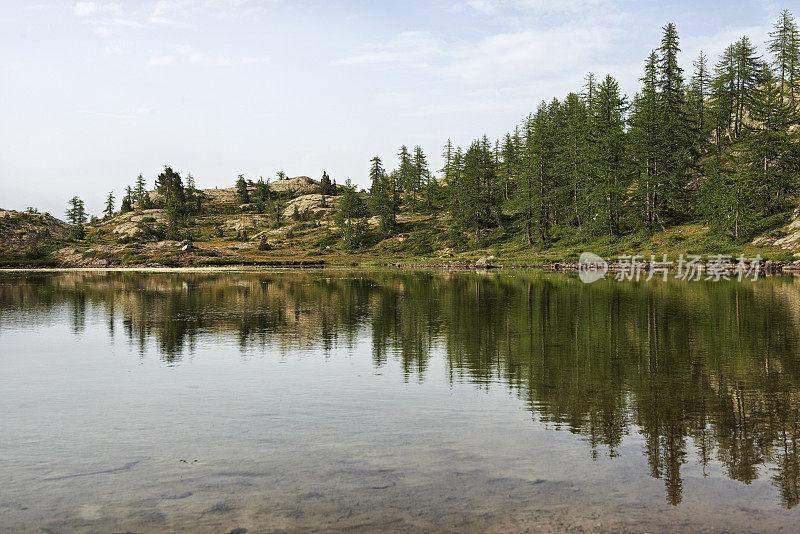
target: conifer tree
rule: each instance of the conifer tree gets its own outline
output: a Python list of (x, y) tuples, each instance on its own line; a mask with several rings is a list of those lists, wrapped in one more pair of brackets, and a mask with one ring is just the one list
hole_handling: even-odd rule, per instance
[(114, 197), (113, 192), (109, 192), (107, 196), (106, 202), (104, 210), (104, 215), (107, 219), (113, 217), (114, 211), (114, 202), (115, 198)]
[(366, 207), (351, 181), (348, 179), (343, 188), (341, 197), (335, 217), (335, 221), (342, 230), (343, 236), (343, 240), (345, 247), (352, 250), (361, 246), (367, 234), (368, 226), (365, 219), (367, 214)]
[(412, 158), (413, 173), (414, 177), (412, 181), (413, 187), (413, 195), (416, 205), (420, 205), (420, 199), (422, 199), (422, 203), (425, 210), (431, 210), (436, 192), (435, 188), (430, 186), (432, 179), (430, 173), (426, 156), (420, 146), (416, 146)]
[(630, 121), (630, 150), (636, 182), (634, 199), (639, 208), (639, 216), (644, 228), (650, 231), (654, 230), (657, 223), (661, 224), (658, 207), (660, 202), (661, 190), (659, 173), (662, 169), (659, 164), (660, 138), (663, 132), (660, 126), (661, 109), (657, 83), (657, 71), (658, 57), (655, 51), (651, 52), (645, 63), (644, 74), (641, 80), (642, 90), (634, 96)]
[(415, 210), (417, 202), (416, 194), (418, 190), (417, 178), (412, 157), (406, 146), (404, 144), (398, 153), (399, 165), (397, 171), (397, 179), (399, 187), (402, 189), (402, 194), (406, 205), (413, 214)]
[(688, 201), (686, 188), (688, 181), (687, 171), (691, 156), (688, 123), (684, 110), (684, 86), (683, 69), (678, 65), (679, 41), (675, 26), (671, 23), (664, 27), (661, 45), (658, 50), (657, 79), (660, 107), (657, 163), (663, 172), (659, 172), (660, 177), (657, 186), (661, 191), (659, 200), (655, 207), (657, 216), (672, 222), (678, 222), (687, 218), (690, 214), (691, 207)]
[(68, 202), (68, 209), (66, 212), (66, 218), (69, 223), (76, 226), (82, 225), (86, 222), (87, 218), (83, 200), (76, 196), (73, 196)]
[(625, 195), (629, 185), (629, 164), (626, 158), (627, 154), (625, 126), (625, 111), (627, 107), (626, 99), (619, 91), (619, 84), (613, 77), (608, 76), (597, 87), (596, 95), (591, 104), (591, 117), (593, 136), (590, 147), (590, 161), (595, 177), (595, 183), (589, 198), (597, 215), (597, 229), (617, 237), (623, 229)]
[(134, 195), (132, 199), (140, 201), (142, 200), (146, 192), (146, 185), (143, 177), (140, 173), (135, 181)]
[(322, 177), (320, 181), (320, 193), (323, 195), (336, 195), (337, 193), (335, 185), (332, 182), (327, 172), (323, 171)]
[(711, 89), (711, 78), (708, 68), (706, 56), (701, 52), (694, 64), (695, 70), (691, 80), (688, 99), (688, 112), (692, 137), (692, 164), (696, 167), (701, 157), (708, 152), (708, 143), (711, 133), (712, 123), (708, 101)]
[(133, 190), (131, 186), (126, 186), (126, 194), (123, 198), (121, 204), (121, 212), (125, 213), (129, 212), (133, 210), (133, 198), (134, 194)]
[(156, 178), (156, 190), (163, 196), (165, 206), (169, 207), (170, 205), (181, 206), (185, 203), (186, 198), (183, 183), (179, 173), (172, 170), (169, 166), (165, 166), (164, 171)]
[(393, 234), (396, 226), (396, 217), (399, 201), (397, 188), (395, 182), (395, 177), (388, 175), (384, 169), (380, 158), (377, 156), (371, 160), (370, 177), (371, 184), (370, 195), (372, 210), (379, 218), (379, 222), (380, 230), (386, 234)]
[(800, 34), (792, 15), (788, 10), (784, 10), (779, 19), (774, 25), (774, 29), (770, 34), (770, 39), (768, 43), (768, 47), (773, 56), (772, 64), (777, 72), (779, 84), (779, 94), (784, 95), (789, 92), (790, 102), (794, 102), (795, 94), (797, 90), (796, 83), (800, 78)]
[(756, 177), (760, 192), (758, 205), (748, 206), (755, 212), (760, 207), (770, 215), (783, 208), (786, 196), (798, 184), (794, 178), (800, 170), (796, 159), (798, 136), (798, 115), (794, 104), (783, 97), (780, 80), (776, 80), (770, 68), (764, 64), (759, 86), (753, 90), (748, 120), (745, 126), (742, 146), (748, 157), (746, 163)]
[(235, 184), (236, 194), (237, 201), (241, 203), (246, 204), (250, 202), (250, 197), (249, 192), (248, 185), (243, 175), (239, 175)]
[(577, 93), (569, 93), (562, 106), (564, 118), (563, 133), (564, 154), (565, 162), (564, 172), (567, 179), (567, 196), (566, 203), (568, 207), (570, 224), (582, 231), (582, 221), (585, 217), (585, 201), (587, 186), (587, 167), (589, 120), (588, 109), (584, 100)]

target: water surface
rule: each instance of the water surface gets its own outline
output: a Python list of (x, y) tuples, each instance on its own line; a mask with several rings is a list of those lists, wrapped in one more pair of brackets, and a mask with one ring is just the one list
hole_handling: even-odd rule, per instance
[(377, 271), (162, 273), (79, 272), (0, 273), (0, 531), (248, 532), (363, 528), (369, 530), (698, 530), (763, 531), (794, 530), (800, 496), (800, 280), (779, 277), (743, 283), (601, 281), (588, 286), (568, 275), (524, 272), (501, 274)]

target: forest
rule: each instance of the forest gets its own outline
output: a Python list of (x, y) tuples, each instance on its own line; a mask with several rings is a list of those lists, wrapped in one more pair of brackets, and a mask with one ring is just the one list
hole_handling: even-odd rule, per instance
[(800, 36), (792, 15), (785, 10), (775, 24), (763, 56), (747, 36), (729, 45), (713, 66), (703, 53), (694, 61), (690, 75), (678, 64), (679, 37), (674, 24), (665, 25), (659, 46), (645, 59), (639, 92), (631, 98), (621, 94), (618, 81), (609, 75), (601, 79), (590, 73), (582, 90), (542, 104), (503, 139), (492, 141), (484, 135), (465, 149), (446, 142), (440, 182), (433, 179), (419, 147), (411, 154), (404, 146), (399, 152), (400, 167), (387, 174), (379, 158), (373, 159), (370, 173), (372, 210), (380, 216), (383, 230), (391, 231), (396, 213), (402, 204), (409, 210), (446, 210), (451, 214), (453, 232), (469, 230), (478, 241), (483, 231), (504, 226), (516, 227), (527, 243), (552, 240), (567, 234), (618, 236), (634, 232), (649, 232), (697, 219), (738, 241), (785, 221), (795, 205), (800, 158), (798, 100), (800, 73)]

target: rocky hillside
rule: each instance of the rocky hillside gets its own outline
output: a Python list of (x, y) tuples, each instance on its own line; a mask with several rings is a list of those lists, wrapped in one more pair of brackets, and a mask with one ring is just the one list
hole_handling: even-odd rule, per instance
[(71, 226), (47, 213), (25, 213), (12, 210), (0, 210), (0, 252), (11, 252), (25, 249), (44, 239), (65, 239)]
[(401, 263), (417, 265), (472, 265), (481, 257), (509, 265), (534, 265), (574, 261), (581, 252), (587, 249), (610, 259), (617, 255), (637, 253), (647, 257), (651, 254), (744, 254), (794, 263), (800, 255), (800, 207), (786, 226), (742, 246), (727, 242), (700, 224), (684, 224), (648, 236), (596, 237), (589, 243), (566, 238), (550, 243), (524, 244), (516, 227), (499, 228), (481, 233), (481, 245), (476, 247), (474, 234), (452, 231), (452, 224), (446, 210), (435, 214), (403, 211), (397, 215), (397, 232), (389, 237), (378, 229), (378, 217), (368, 217), (359, 226), (360, 240), (356, 247), (345, 242), (344, 229), (338, 227), (335, 216), (342, 196), (320, 194), (320, 183), (303, 175), (271, 183), (269, 201), (241, 203), (234, 187), (197, 190), (181, 212), (169, 214), (158, 191), (148, 192), (153, 207), (144, 210), (137, 201), (133, 209), (86, 225), (83, 238), (66, 223), (46, 214), (0, 211), (0, 266), (58, 266), (69, 267), (279, 265), (374, 263)]

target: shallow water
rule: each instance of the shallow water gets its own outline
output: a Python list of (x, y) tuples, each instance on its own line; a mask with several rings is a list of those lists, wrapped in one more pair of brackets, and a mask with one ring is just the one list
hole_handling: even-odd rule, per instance
[(105, 532), (248, 532), (361, 528), (367, 530), (648, 530), (793, 531), (800, 501), (800, 281), (787, 277), (740, 283), (602, 281), (588, 286), (567, 275), (540, 273), (496, 274), (377, 271), (168, 273), (0, 273), (0, 531)]

